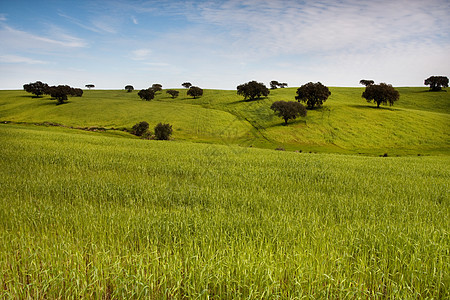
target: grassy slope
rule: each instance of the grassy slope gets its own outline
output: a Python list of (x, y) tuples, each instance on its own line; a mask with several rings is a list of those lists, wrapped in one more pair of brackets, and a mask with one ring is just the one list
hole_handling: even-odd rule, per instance
[(282, 125), (282, 120), (276, 117), (269, 108), (272, 102), (279, 100), (294, 100), (295, 88), (273, 90), (268, 98), (255, 101), (245, 101), (233, 91), (205, 90), (204, 96), (198, 99), (193, 99), (186, 96), (186, 90), (181, 90), (180, 97), (174, 100), (164, 93), (158, 94), (155, 100), (148, 102), (140, 101), (135, 92), (129, 93), (122, 91), (85, 91), (83, 98), (72, 98), (68, 104), (56, 106), (54, 101), (33, 98), (21, 91), (0, 91), (0, 121), (39, 122), (49, 121), (71, 126), (129, 127), (142, 120), (148, 121), (152, 127), (159, 122), (170, 122), (175, 129), (174, 138), (188, 140), (219, 143), (229, 143), (267, 148), (283, 147), (292, 150), (352, 153), (381, 154), (387, 152), (391, 154), (436, 154), (449, 152), (449, 131), (450, 93), (445, 92), (435, 93), (426, 92), (426, 88), (398, 88), (401, 94), (400, 100), (395, 106), (378, 109), (361, 98), (362, 88), (330, 88), (332, 93), (323, 108), (309, 111), (306, 118), (293, 121), (287, 127)]
[(0, 298), (84, 298), (88, 299), (125, 298), (263, 298), (386, 298), (448, 298), (450, 277), (448, 259), (450, 219), (448, 185), (450, 176), (448, 156), (384, 158), (345, 155), (292, 153), (228, 146), (112, 138), (102, 134), (67, 129), (0, 124), (0, 242)]

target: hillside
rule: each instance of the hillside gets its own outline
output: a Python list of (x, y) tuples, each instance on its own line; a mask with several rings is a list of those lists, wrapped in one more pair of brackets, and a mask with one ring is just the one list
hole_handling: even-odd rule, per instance
[(268, 98), (254, 101), (245, 101), (233, 91), (205, 90), (203, 98), (194, 99), (186, 96), (186, 90), (180, 90), (179, 98), (173, 99), (164, 92), (158, 94), (154, 100), (148, 102), (139, 100), (136, 92), (128, 93), (122, 90), (101, 91), (97, 90), (85, 91), (83, 98), (70, 98), (69, 103), (58, 106), (47, 97), (40, 99), (33, 98), (23, 91), (0, 91), (0, 121), (34, 123), (50, 122), (75, 127), (131, 128), (135, 123), (145, 120), (150, 123), (151, 128), (160, 122), (169, 122), (175, 128), (173, 139), (225, 144), (233, 144), (273, 149), (279, 147), (291, 150), (321, 152), (356, 153), (375, 155), (386, 153), (393, 155), (444, 154), (449, 153), (450, 129), (449, 115), (450, 111), (450, 93), (445, 92), (431, 93), (425, 88), (398, 88), (401, 95), (395, 106), (377, 109), (360, 97), (364, 88), (351, 88), (331, 87), (331, 95), (322, 108), (309, 111), (307, 117), (291, 121), (288, 126), (283, 126), (282, 120), (274, 115), (270, 108), (272, 102), (280, 100), (294, 101), (296, 88), (291, 88), (272, 90)]

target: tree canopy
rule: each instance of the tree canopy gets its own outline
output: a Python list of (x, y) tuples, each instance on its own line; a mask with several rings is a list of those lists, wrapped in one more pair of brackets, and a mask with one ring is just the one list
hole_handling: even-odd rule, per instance
[(369, 80), (361, 79), (359, 83), (367, 87), (368, 86), (374, 84), (374, 81), (373, 80)]
[(244, 100), (245, 99), (253, 100), (261, 97), (262, 96), (266, 97), (268, 96), (270, 92), (268, 88), (262, 83), (259, 83), (255, 81), (250, 81), (250, 82), (237, 86), (237, 94), (240, 95), (244, 96)]
[(135, 88), (131, 85), (126, 85), (125, 88), (126, 91), (127, 89), (127, 92), (132, 92), (134, 89)]
[(185, 82), (181, 85), (186, 88), (189, 88), (193, 85), (189, 82)]
[(159, 123), (155, 126), (154, 130), (156, 139), (159, 140), (168, 140), (173, 131), (172, 126), (173, 125), (167, 124)]
[(96, 86), (93, 84), (86, 84), (85, 87), (89, 89), (93, 88)]
[(362, 97), (366, 99), (369, 103), (373, 101), (378, 107), (382, 104), (388, 104), (392, 106), (394, 102), (398, 101), (400, 96), (398, 91), (393, 88), (391, 84), (381, 83), (377, 85), (371, 85), (367, 86), (365, 90), (362, 94)]
[(442, 90), (442, 87), (448, 87), (449, 82), (449, 78), (445, 76), (432, 76), (428, 78), (424, 81), (424, 82), (425, 85), (429, 85), (431, 91), (438, 91)]
[(63, 104), (64, 102), (68, 100), (68, 96), (75, 96), (80, 97), (84, 94), (83, 93), (82, 89), (78, 88), (73, 88), (67, 85), (60, 85), (56, 86), (52, 86), (48, 87), (45, 93), (49, 95), (53, 98), (57, 100), (57, 104)]
[(141, 136), (147, 131), (149, 127), (149, 123), (145, 122), (147, 121), (143, 121), (136, 124), (132, 127), (132, 134), (136, 135), (137, 136)]
[(286, 126), (287, 124), (289, 119), (295, 119), (300, 116), (304, 118), (307, 114), (307, 111), (305, 107), (300, 103), (295, 101), (277, 101), (272, 104), (270, 108), (274, 111), (276, 115), (284, 119)]
[(270, 85), (270, 89), (277, 89), (280, 84), (278, 81), (274, 80), (272, 80), (269, 85)]
[(155, 93), (161, 91), (162, 89), (162, 85), (160, 84), (152, 84), (152, 87), (149, 89), (152, 89)]
[(195, 99), (197, 97), (201, 97), (203, 94), (203, 89), (200, 88), (196, 86), (191, 86), (187, 92), (187, 95), (191, 96)]
[(155, 91), (151, 88), (147, 88), (149, 89), (143, 89), (138, 92), (138, 95), (142, 100), (149, 101), (153, 99), (155, 95)]
[(320, 107), (327, 99), (331, 94), (328, 88), (319, 82), (315, 83), (310, 82), (297, 89), (297, 96), (294, 98), (300, 102), (305, 102), (308, 108)]
[(37, 98), (38, 97), (42, 95), (47, 93), (46, 92), (48, 88), (49, 87), (47, 83), (44, 83), (40, 81), (35, 81), (37, 82), (26, 84), (24, 84), (23, 87), (26, 92), (34, 94)]
[(287, 87), (289, 85), (286, 83), (281, 83), (275, 80), (274, 80), (272, 81), (271, 81), (269, 85), (270, 85), (270, 89), (277, 89), (278, 87), (283, 88)]
[(172, 99), (173, 99), (177, 97), (178, 97), (179, 93), (179, 91), (171, 89), (170, 89), (166, 91), (166, 93), (171, 95)]

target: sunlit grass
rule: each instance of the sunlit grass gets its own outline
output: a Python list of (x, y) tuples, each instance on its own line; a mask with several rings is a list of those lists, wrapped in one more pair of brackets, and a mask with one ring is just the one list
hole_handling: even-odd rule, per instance
[(449, 251), (450, 247), (450, 201), (449, 197), (450, 161), (448, 157), (371, 157), (297, 153), (227, 146), (125, 139), (65, 129), (1, 124), (0, 130), (0, 298), (197, 298), (355, 298), (427, 298), (444, 299), (450, 297)]
[(283, 126), (283, 120), (275, 116), (270, 107), (275, 100), (294, 101), (296, 88), (291, 88), (272, 90), (269, 97), (253, 101), (246, 101), (234, 91), (214, 90), (206, 90), (201, 98), (194, 99), (187, 97), (185, 89), (181, 89), (179, 98), (173, 99), (163, 91), (151, 101), (141, 101), (136, 92), (128, 93), (124, 90), (106, 91), (96, 90), (86, 91), (81, 98), (71, 98), (69, 103), (58, 106), (47, 97), (40, 99), (33, 98), (23, 91), (0, 91), (0, 121), (36, 123), (51, 122), (74, 127), (83, 127), (96, 126), (108, 128), (130, 128), (139, 121), (149, 121), (151, 129), (160, 122), (172, 124), (174, 130), (173, 139), (225, 144), (233, 144), (273, 149), (280, 147), (290, 150), (300, 150), (304, 152), (329, 152), (377, 155), (414, 155), (449, 154), (450, 126), (449, 120), (450, 102), (450, 93), (444, 92), (431, 93), (425, 88), (398, 88), (401, 96), (395, 106), (376, 109), (374, 105), (366, 102), (361, 96), (363, 88), (353, 88), (331, 87), (331, 96), (324, 104), (323, 108), (309, 111), (307, 117), (294, 120), (287, 126)]

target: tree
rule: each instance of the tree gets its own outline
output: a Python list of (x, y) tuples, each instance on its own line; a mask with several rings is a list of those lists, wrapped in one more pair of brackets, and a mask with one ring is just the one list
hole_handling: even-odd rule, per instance
[(44, 94), (46, 94), (46, 90), (48, 89), (49, 85), (40, 81), (35, 81), (37, 82), (26, 84), (24, 84), (23, 87), (25, 91), (33, 94), (37, 97), (39, 97)]
[(73, 88), (71, 92), (71, 95), (74, 96), (78, 97), (82, 97), (83, 93), (83, 90), (80, 88)]
[(382, 102), (385, 106), (388, 102), (392, 106), (394, 102), (398, 100), (400, 96), (398, 91), (393, 88), (391, 84), (381, 83), (378, 85), (370, 85), (366, 87), (364, 92), (362, 93), (362, 97), (366, 99), (368, 103), (373, 102), (377, 104), (378, 109)]
[(160, 84), (153, 84), (151, 88), (153, 90), (154, 90), (155, 93), (161, 91), (162, 89), (162, 85)]
[(153, 99), (155, 95), (155, 91), (151, 88), (147, 89), (143, 89), (138, 92), (138, 96), (143, 100), (149, 101)]
[(142, 122), (135, 124), (132, 128), (132, 134), (136, 135), (137, 136), (141, 136), (148, 130), (149, 126), (149, 124), (147, 122), (143, 121)]
[(172, 128), (173, 127), (169, 124), (165, 124), (159, 123), (155, 126), (154, 130), (155, 134), (157, 140), (168, 140), (173, 131)]
[(273, 81), (270, 82), (270, 88), (273, 89), (277, 89), (280, 84), (278, 81), (273, 80)]
[(185, 82), (181, 85), (186, 88), (187, 88), (187, 89), (191, 87), (193, 85), (189, 82)]
[(374, 81), (373, 80), (369, 80), (362, 79), (359, 83), (367, 87), (367, 86), (375, 84), (374, 83)]
[(203, 94), (203, 89), (200, 88), (196, 86), (191, 86), (187, 92), (187, 95), (191, 96), (195, 99), (197, 97), (201, 97)]
[(287, 124), (289, 119), (295, 119), (300, 116), (304, 118), (307, 114), (307, 111), (305, 107), (301, 103), (293, 101), (277, 101), (272, 104), (270, 108), (274, 111), (276, 115), (284, 119), (286, 126)]
[(297, 96), (294, 98), (297, 100), (306, 103), (308, 108), (312, 109), (316, 106), (319, 107), (323, 105), (323, 104), (331, 94), (328, 88), (319, 82), (315, 83), (310, 82), (297, 89)]
[(126, 85), (125, 88), (126, 91), (127, 89), (127, 92), (132, 92), (134, 89), (135, 88), (131, 85)]
[(429, 85), (430, 87), (430, 91), (439, 91), (443, 88), (441, 87), (448, 87), (449, 82), (449, 78), (445, 76), (432, 76), (428, 78), (424, 81), (425, 86), (426, 85)]
[(93, 84), (86, 84), (85, 87), (89, 89), (90, 91), (90, 89), (95, 87), (95, 85)]
[(270, 92), (268, 88), (262, 83), (259, 83), (255, 81), (250, 81), (250, 82), (237, 86), (237, 94), (240, 95), (244, 96), (244, 100), (249, 99), (249, 100), (253, 100), (262, 96), (268, 96)]
[(62, 104), (64, 104), (67, 99), (68, 101), (68, 95), (71, 95), (72, 93), (71, 87), (66, 85), (60, 85), (58, 86), (52, 86), (48, 88), (46, 94), (48, 94), (53, 98), (57, 100), (57, 105)]
[(281, 83), (279, 84), (280, 88), (284, 88), (288, 86), (288, 84), (286, 83)]
[(178, 97), (179, 93), (179, 91), (171, 89), (170, 89), (166, 91), (166, 93), (171, 95), (172, 99), (173, 99), (177, 97)]

